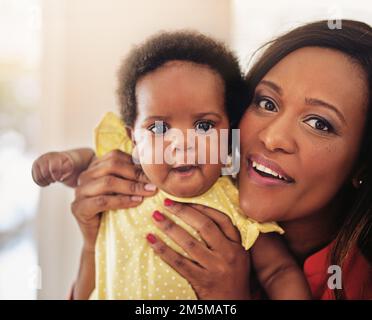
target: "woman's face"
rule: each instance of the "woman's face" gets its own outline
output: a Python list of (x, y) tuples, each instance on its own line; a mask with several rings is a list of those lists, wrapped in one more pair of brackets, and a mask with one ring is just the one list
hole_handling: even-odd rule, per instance
[(327, 206), (343, 184), (348, 183), (358, 152), (363, 132), (368, 96), (367, 82), (363, 71), (360, 66), (345, 55), (337, 51), (318, 47), (307, 47), (296, 50), (284, 58), (267, 73), (256, 88), (254, 100), (244, 115), (240, 124), (241, 134), (241, 169), (239, 177), (240, 204), (245, 214), (259, 221), (285, 221), (299, 219), (318, 213)]

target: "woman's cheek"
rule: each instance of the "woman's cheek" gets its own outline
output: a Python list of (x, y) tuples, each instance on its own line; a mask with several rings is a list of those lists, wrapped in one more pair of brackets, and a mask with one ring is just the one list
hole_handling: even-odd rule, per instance
[(239, 124), (238, 130), (239, 128), (240, 132), (240, 139), (241, 143), (244, 143), (247, 135), (250, 132), (248, 127), (246, 123), (247, 123), (247, 111), (241, 120)]

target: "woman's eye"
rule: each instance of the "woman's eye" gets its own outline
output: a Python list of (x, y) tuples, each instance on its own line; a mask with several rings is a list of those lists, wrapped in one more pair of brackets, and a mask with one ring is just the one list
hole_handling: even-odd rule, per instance
[(214, 123), (213, 123), (209, 121), (201, 121), (197, 123), (196, 122), (195, 129), (196, 131), (201, 133), (205, 133), (207, 132), (214, 127)]
[(277, 109), (277, 108), (274, 102), (271, 100), (267, 98), (258, 98), (256, 102), (256, 104), (258, 107), (271, 112), (275, 112)]
[(155, 134), (159, 134), (160, 135), (165, 134), (168, 129), (169, 129), (167, 125), (167, 124), (162, 121), (156, 121), (155, 124), (154, 124), (148, 128), (151, 131)]
[(332, 126), (325, 120), (317, 118), (312, 118), (304, 122), (306, 123), (313, 128), (317, 130), (328, 132), (332, 131)]

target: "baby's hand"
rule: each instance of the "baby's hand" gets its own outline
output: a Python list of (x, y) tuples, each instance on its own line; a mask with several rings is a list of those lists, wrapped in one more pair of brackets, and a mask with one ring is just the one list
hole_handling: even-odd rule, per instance
[(32, 177), (36, 184), (43, 187), (48, 185), (54, 182), (61, 182), (67, 184), (65, 185), (74, 186), (76, 179), (74, 179), (75, 167), (75, 163), (71, 155), (67, 152), (49, 152), (44, 154), (34, 161), (32, 169)]

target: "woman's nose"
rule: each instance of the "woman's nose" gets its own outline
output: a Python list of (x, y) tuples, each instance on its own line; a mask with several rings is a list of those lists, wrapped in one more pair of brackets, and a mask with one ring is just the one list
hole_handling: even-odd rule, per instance
[(265, 128), (260, 131), (259, 136), (260, 141), (263, 143), (266, 149), (272, 152), (281, 151), (285, 153), (292, 154), (297, 151), (297, 145), (293, 129), (288, 121), (284, 118), (280, 118), (278, 117), (268, 124)]

